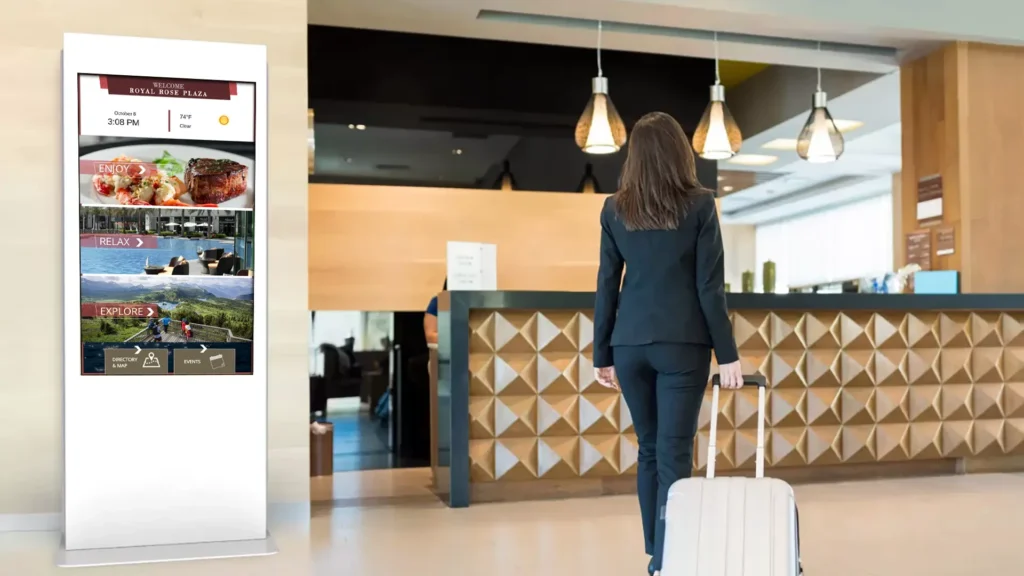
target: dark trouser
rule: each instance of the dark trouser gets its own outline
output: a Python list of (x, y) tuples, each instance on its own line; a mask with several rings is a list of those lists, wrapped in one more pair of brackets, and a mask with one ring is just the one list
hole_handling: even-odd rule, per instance
[(660, 570), (664, 543), (664, 520), (661, 512), (666, 504), (668, 489), (677, 480), (690, 477), (693, 465), (693, 449), (700, 409), (709, 377), (711, 350), (704, 346), (667, 343), (656, 343), (647, 345), (615, 347), (613, 356), (616, 373), (636, 431), (639, 447), (637, 485), (643, 525), (646, 552), (653, 557), (653, 567)]

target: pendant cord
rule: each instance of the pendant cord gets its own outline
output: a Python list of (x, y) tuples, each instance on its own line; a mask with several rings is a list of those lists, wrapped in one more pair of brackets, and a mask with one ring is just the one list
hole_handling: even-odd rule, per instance
[(715, 85), (720, 85), (719, 60), (718, 33), (715, 30), (713, 45), (714, 49), (715, 71)]
[(601, 59), (601, 55), (602, 33), (603, 25), (602, 21), (598, 21), (597, 51), (597, 56), (598, 78), (603, 76), (602, 64)]
[(821, 42), (819, 41), (817, 45), (818, 58), (817, 77), (817, 92), (822, 92), (821, 83), (821, 77), (822, 75), (820, 63), (821, 61)]

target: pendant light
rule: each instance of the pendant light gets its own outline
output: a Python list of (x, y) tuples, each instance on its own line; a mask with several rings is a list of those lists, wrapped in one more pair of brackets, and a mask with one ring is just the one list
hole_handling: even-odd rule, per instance
[[(797, 142), (797, 152), (800, 157), (811, 163), (826, 163), (836, 161), (842, 154), (844, 150), (844, 139), (827, 108), (827, 95), (821, 88), (821, 69), (819, 64), (817, 71), (817, 87), (812, 99), (812, 107), (809, 117), (799, 135)], [(820, 63), (821, 42), (817, 43)]]
[(503, 168), (496, 180), (493, 186), (493, 188), (504, 191), (508, 191), (517, 190), (518, 188), (515, 178), (511, 170), (509, 161), (505, 160), (503, 163)]
[(598, 21), (597, 55), (598, 75), (592, 79), (592, 95), (576, 126), (575, 139), (578, 146), (585, 152), (591, 154), (609, 154), (617, 152), (625, 144), (627, 137), (625, 126), (608, 94), (608, 80), (603, 75), (601, 64), (601, 48), (602, 22)]
[(725, 89), (720, 82), (717, 31), (714, 35), (715, 69), (715, 84), (710, 87), (710, 101), (694, 133), (693, 140), (694, 150), (703, 158), (710, 160), (722, 160), (730, 158), (739, 152), (742, 144), (742, 135), (725, 102)]
[(588, 162), (585, 166), (585, 172), (577, 188), (577, 192), (591, 194), (595, 193), (600, 194), (601, 190), (597, 180), (593, 172), (593, 165)]

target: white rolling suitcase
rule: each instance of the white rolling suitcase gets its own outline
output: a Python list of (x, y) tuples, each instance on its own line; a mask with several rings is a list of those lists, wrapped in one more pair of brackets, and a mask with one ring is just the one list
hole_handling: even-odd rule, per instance
[(745, 384), (758, 386), (758, 420), (756, 451), (756, 477), (715, 477), (716, 438), (719, 407), (719, 378), (716, 374), (713, 380), (710, 432), (707, 463), (707, 476), (679, 480), (670, 487), (664, 515), (665, 527), (662, 576), (796, 576), (800, 574), (798, 519), (793, 490), (785, 481), (764, 477), (764, 429), (766, 384), (764, 376), (744, 376)]

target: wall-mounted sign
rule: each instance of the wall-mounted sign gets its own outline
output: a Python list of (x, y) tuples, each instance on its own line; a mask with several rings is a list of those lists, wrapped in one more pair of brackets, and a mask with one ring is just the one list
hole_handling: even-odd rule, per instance
[(920, 226), (927, 226), (941, 223), (943, 214), (943, 184), (941, 175), (933, 175), (919, 179), (917, 187), (917, 219)]
[[(117, 554), (135, 547), (125, 558), (155, 560), (161, 545), (266, 541), (266, 277), (266, 105), (266, 48), (259, 46), (68, 34), (63, 51), (64, 159), (64, 529), (65, 553), (103, 548), (107, 563), (118, 563)], [(132, 414), (144, 414), (143, 421), (132, 423)], [(181, 552), (201, 556), (217, 552)]]
[(920, 230), (906, 234), (906, 256), (907, 264), (918, 264), (922, 270), (931, 270), (931, 234), (930, 230)]
[(936, 229), (936, 256), (946, 256), (954, 254), (955, 250), (955, 228), (951, 226), (945, 226)]

